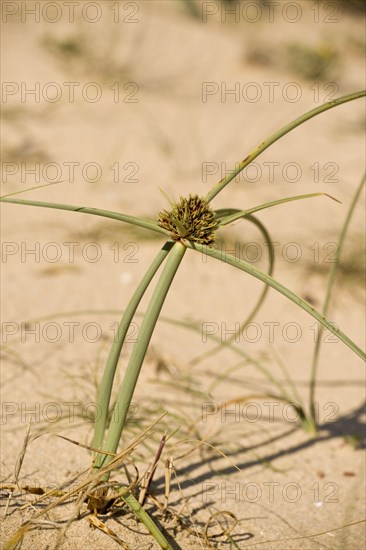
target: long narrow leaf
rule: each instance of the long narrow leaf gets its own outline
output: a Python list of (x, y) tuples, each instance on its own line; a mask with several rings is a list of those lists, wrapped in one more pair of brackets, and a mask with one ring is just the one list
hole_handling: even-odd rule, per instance
[(219, 220), (220, 227), (222, 227), (256, 212), (278, 205), (293, 201), (301, 200), (314, 197), (321, 196), (326, 196), (334, 200), (339, 201), (327, 193), (318, 192), (314, 193), (301, 195), (288, 197), (268, 202), (257, 206), (247, 210), (237, 210), (235, 214), (225, 216), (221, 216)]
[(276, 290), (285, 296), (307, 312), (322, 324), (327, 329), (334, 334), (360, 357), (366, 361), (366, 355), (355, 343), (331, 322), (327, 319), (307, 302), (283, 285), (267, 274), (241, 259), (235, 257), (230, 254), (225, 254), (211, 247), (202, 245), (198, 243), (189, 243), (190, 248), (224, 262), (250, 274)]
[(109, 218), (135, 225), (160, 233), (169, 237), (169, 233), (154, 222), (144, 218), (126, 215), (121, 213), (95, 208), (63, 204), (21, 199), (0, 198), (0, 202), (4, 202), (8, 203), (41, 207), (82, 213)]
[(366, 90), (362, 90), (362, 91), (346, 95), (323, 104), (311, 110), (297, 118), (277, 131), (255, 148), (253, 152), (248, 155), (244, 160), (240, 162), (238, 167), (226, 176), (212, 188), (206, 197), (206, 200), (210, 202), (218, 193), (236, 177), (239, 173), (266, 149), (282, 137), (303, 123), (318, 115), (319, 114), (344, 103), (360, 98), (366, 95)]
[[(365, 173), (357, 189), (346, 216), (340, 235), (335, 259), (330, 270), (328, 280), (326, 296), (322, 310), (323, 315), (326, 316), (328, 312), (335, 281), (335, 277), (339, 263), (346, 235), (352, 216), (366, 180), (366, 175)], [(315, 345), (312, 363), (309, 394), (309, 405), (313, 420), (315, 423), (315, 413), (314, 409), (315, 391), (319, 356), (322, 340), (322, 326), (320, 328), (317, 340)]]
[[(236, 332), (232, 336), (210, 350), (192, 359), (189, 363), (190, 366), (194, 366), (203, 360), (215, 354), (222, 349), (228, 344), (234, 341), (242, 332), (246, 325), (248, 325), (255, 317), (263, 303), (270, 287), (266, 284), (252, 310)], [(268, 232), (262, 223), (255, 217), (249, 214), (250, 215), (246, 215), (245, 219), (255, 224), (262, 234), (264, 238), (264, 242), (268, 244), (268, 260), (269, 264), (268, 269), (268, 274), (272, 275), (274, 267), (274, 249), (272, 240)], [(217, 219), (220, 219), (220, 215), (222, 214), (226, 216), (232, 215), (241, 211), (237, 209), (224, 209), (216, 211), (215, 212)]]

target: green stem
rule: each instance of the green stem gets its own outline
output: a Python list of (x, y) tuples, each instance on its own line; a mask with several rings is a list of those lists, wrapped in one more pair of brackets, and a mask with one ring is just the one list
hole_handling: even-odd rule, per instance
[(128, 493), (122, 497), (125, 502), (137, 517), (145, 526), (149, 531), (161, 548), (165, 550), (173, 550), (172, 546), (169, 543), (155, 524), (148, 514), (135, 497), (130, 493)]
[[(333, 289), (334, 288), (335, 278), (341, 255), (346, 234), (355, 208), (366, 180), (366, 175), (365, 173), (357, 189), (349, 209), (340, 234), (336, 255), (329, 273), (326, 295), (322, 311), (322, 315), (326, 316), (328, 312)], [(323, 327), (320, 327), (318, 337), (315, 345), (312, 363), (309, 394), (309, 398), (310, 416), (311, 420), (310, 424), (316, 431), (316, 423), (317, 421), (315, 411), (315, 393), (317, 376), (320, 350), (322, 341)]]
[(106, 364), (98, 393), (97, 406), (97, 417), (94, 430), (94, 437), (92, 445), (94, 448), (99, 449), (103, 442), (108, 415), (112, 388), (116, 370), (122, 347), (131, 322), (141, 300), (151, 281), (162, 263), (172, 248), (173, 242), (167, 242), (161, 249), (144, 276), (129, 302), (120, 322), (117, 333), (110, 351)]
[[(103, 449), (109, 452), (115, 453), (118, 447), (130, 405), (140, 372), (143, 361), (155, 326), (167, 294), (177, 270), (187, 248), (181, 243), (176, 241), (168, 257), (163, 271), (159, 279), (146, 312), (139, 333), (138, 340), (134, 346), (118, 395), (111, 421)], [(99, 455), (95, 461), (95, 468), (99, 468), (106, 465), (111, 460), (111, 456)]]
[(362, 97), (366, 95), (366, 91), (364, 90), (359, 92), (346, 95), (321, 105), (309, 111), (283, 127), (277, 131), (255, 148), (253, 152), (248, 155), (242, 162), (240, 162), (238, 167), (226, 176), (212, 188), (210, 192), (207, 194), (206, 199), (209, 202), (245, 168), (249, 164), (265, 150), (283, 136), (291, 131), (295, 128), (317, 115), (339, 105)]

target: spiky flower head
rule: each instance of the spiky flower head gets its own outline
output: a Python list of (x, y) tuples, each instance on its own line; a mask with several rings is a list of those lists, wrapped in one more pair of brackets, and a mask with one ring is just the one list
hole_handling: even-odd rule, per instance
[(172, 207), (171, 211), (165, 210), (159, 213), (157, 222), (159, 226), (169, 231), (173, 240), (187, 240), (207, 245), (214, 243), (215, 239), (215, 230), (219, 227), (213, 211), (207, 201), (203, 198), (196, 195), (189, 195), (188, 198), (183, 197), (177, 202), (169, 201)]

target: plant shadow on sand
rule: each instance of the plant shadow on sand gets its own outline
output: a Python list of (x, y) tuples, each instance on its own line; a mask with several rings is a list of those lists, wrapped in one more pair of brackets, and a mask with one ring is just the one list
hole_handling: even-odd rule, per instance
[[(235, 462), (236, 469), (232, 466), (222, 467), (216, 471), (212, 469), (194, 478), (195, 482), (198, 484), (208, 480), (215, 476), (220, 476), (233, 474), (238, 469), (243, 471), (254, 466), (267, 465), (271, 465), (273, 461), (285, 456), (293, 455), (305, 449), (311, 448), (333, 439), (345, 438), (345, 443), (351, 444), (358, 450), (366, 449), (366, 439), (364, 415), (365, 411), (366, 401), (353, 411), (347, 414), (339, 416), (335, 422), (318, 423), (318, 435), (314, 438), (308, 438), (304, 441), (295, 445), (290, 444), (281, 450), (267, 454), (255, 460)], [(287, 438), (296, 433), (301, 431), (301, 426), (295, 426), (280, 434), (259, 443), (247, 446), (243, 449), (234, 452), (228, 451), (225, 452), (225, 457), (232, 459), (244, 452), (252, 451)], [(183, 476), (192, 473), (203, 465), (201, 460), (179, 469), (179, 474)], [(205, 459), (205, 464), (209, 469), (216, 462), (220, 461), (224, 457), (217, 455), (211, 455)], [(179, 483), (182, 489), (192, 485), (192, 479), (188, 482), (183, 480)], [(164, 482), (163, 478), (157, 478), (154, 482), (155, 487), (160, 487)]]

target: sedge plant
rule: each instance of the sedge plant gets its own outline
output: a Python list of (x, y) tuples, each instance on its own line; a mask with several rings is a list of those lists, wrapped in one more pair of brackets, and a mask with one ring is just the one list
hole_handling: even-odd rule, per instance
[[(108, 356), (98, 393), (97, 402), (98, 415), (95, 422), (92, 448), (94, 452), (93, 469), (95, 473), (94, 480), (96, 484), (106, 483), (114, 467), (122, 434), (126, 424), (128, 412), (148, 347), (170, 286), (187, 250), (209, 256), (255, 277), (266, 285), (249, 319), (254, 317), (268, 289), (273, 288), (317, 320), (320, 325), (334, 334), (359, 357), (366, 359), (365, 354), (352, 339), (326, 318), (335, 273), (331, 273), (326, 300), (321, 312), (277, 280), (272, 276), (274, 255), (271, 245), (269, 252), (269, 271), (264, 272), (243, 260), (214, 247), (216, 231), (240, 219), (245, 219), (255, 224), (266, 238), (267, 242), (271, 243), (267, 230), (255, 216), (256, 212), (284, 203), (317, 197), (326, 193), (314, 193), (283, 198), (242, 210), (235, 208), (213, 210), (211, 203), (238, 174), (266, 149), (285, 135), (310, 119), (332, 108), (365, 96), (366, 90), (346, 95), (312, 109), (294, 120), (270, 136), (257, 147), (230, 173), (215, 185), (204, 197), (192, 195), (175, 200), (168, 199), (169, 208), (159, 213), (156, 221), (95, 208), (12, 198), (8, 195), (1, 197), (1, 202), (50, 208), (100, 216), (131, 224), (160, 234), (166, 241), (147, 270), (124, 311), (112, 346)], [(112, 416), (108, 423), (108, 415), (111, 408), (111, 397), (115, 376), (124, 342), (141, 300), (161, 267), (161, 272), (154, 289), (140, 328), (139, 337), (133, 348), (114, 404)], [(147, 528), (161, 548), (168, 549), (172, 548), (165, 536), (135, 497), (131, 488), (127, 486), (120, 495), (129, 508)], [(312, 427), (315, 421), (313, 407), (319, 345), (315, 352), (312, 369), (312, 381), (309, 411), (302, 410), (302, 415)], [(359, 188), (342, 232), (341, 242), (343, 242), (351, 214), (360, 192)]]

